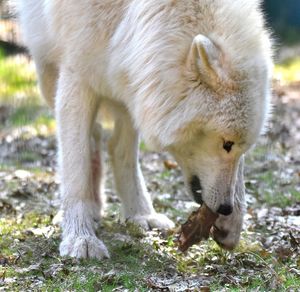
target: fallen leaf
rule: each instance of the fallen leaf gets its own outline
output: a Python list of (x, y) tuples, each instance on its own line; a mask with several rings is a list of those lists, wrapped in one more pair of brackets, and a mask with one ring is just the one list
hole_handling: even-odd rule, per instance
[(183, 253), (191, 246), (199, 242), (203, 239), (208, 239), (211, 227), (215, 222), (219, 215), (213, 212), (204, 204), (197, 210), (193, 212), (189, 217), (187, 221), (181, 227), (180, 233), (178, 238), (179, 248)]
[(169, 170), (174, 169), (175, 169), (179, 166), (178, 165), (175, 161), (169, 160), (164, 160), (164, 164), (165, 168)]

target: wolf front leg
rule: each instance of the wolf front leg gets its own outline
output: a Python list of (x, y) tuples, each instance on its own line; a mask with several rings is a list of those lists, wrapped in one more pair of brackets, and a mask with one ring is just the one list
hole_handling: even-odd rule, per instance
[(62, 241), (60, 245), (60, 254), (78, 258), (96, 258), (100, 259), (109, 255), (104, 243), (95, 236), (95, 223), (94, 219), (99, 212), (99, 203), (93, 181), (93, 170), (95, 167), (92, 162), (93, 158), (93, 146), (91, 142), (92, 133), (95, 115), (98, 107), (97, 100), (94, 94), (80, 79), (74, 71), (68, 70), (63, 70), (60, 75), (56, 99), (56, 113), (58, 136), (59, 160), (59, 169), (61, 184), (62, 206), (63, 210), (62, 229)]
[(235, 189), (234, 205), (232, 215), (226, 216), (220, 215), (216, 222), (212, 232), (213, 239), (224, 249), (232, 250), (238, 245), (243, 225), (243, 220), (245, 212), (246, 207), (245, 200), (245, 191), (243, 171), (244, 165), (244, 157), (241, 157), (239, 164)]
[(125, 108), (121, 106), (114, 106), (115, 127), (114, 132), (109, 144), (109, 149), (115, 181), (116, 190), (121, 200), (122, 206), (122, 216), (123, 220), (129, 220), (139, 225), (145, 229), (158, 228), (163, 229), (167, 229), (174, 226), (173, 222), (164, 215), (155, 212), (149, 193), (147, 191), (142, 173), (140, 167), (138, 159), (139, 147), (139, 140), (137, 131), (134, 128), (130, 117)]

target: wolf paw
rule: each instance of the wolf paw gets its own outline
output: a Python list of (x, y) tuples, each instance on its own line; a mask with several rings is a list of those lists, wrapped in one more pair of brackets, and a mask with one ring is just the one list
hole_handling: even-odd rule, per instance
[(98, 259), (109, 258), (109, 253), (104, 243), (95, 236), (87, 235), (89, 236), (69, 236), (64, 239), (63, 240), (60, 245), (60, 256), (70, 256), (76, 258), (94, 258)]
[(156, 228), (163, 230), (171, 229), (175, 226), (173, 222), (166, 216), (164, 214), (156, 213), (152, 213), (154, 214), (146, 215), (136, 215), (127, 219), (130, 222), (132, 222), (140, 226), (144, 229), (147, 230), (151, 229)]

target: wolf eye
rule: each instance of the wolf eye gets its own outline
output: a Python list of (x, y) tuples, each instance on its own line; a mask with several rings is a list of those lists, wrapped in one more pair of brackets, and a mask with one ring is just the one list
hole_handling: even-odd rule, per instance
[(234, 142), (228, 141), (224, 141), (223, 144), (223, 149), (227, 151), (229, 153), (232, 149), (233, 144), (234, 146)]

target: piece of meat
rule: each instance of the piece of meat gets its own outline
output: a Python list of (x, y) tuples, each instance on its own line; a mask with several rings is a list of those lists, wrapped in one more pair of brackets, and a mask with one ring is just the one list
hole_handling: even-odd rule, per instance
[(197, 210), (193, 212), (189, 217), (187, 221), (183, 224), (182, 224), (178, 239), (179, 249), (184, 252), (191, 246), (199, 242), (203, 239), (208, 239), (211, 227), (212, 227), (219, 215), (213, 212), (204, 204)]

